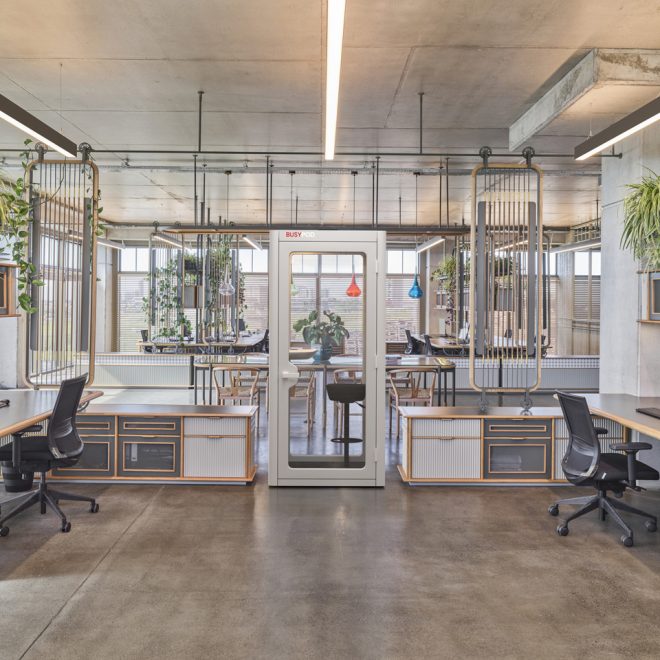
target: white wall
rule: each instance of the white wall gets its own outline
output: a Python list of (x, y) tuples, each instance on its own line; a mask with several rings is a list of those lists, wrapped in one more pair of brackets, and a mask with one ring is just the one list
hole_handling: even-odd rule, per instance
[[(602, 231), (601, 315), (600, 324), (600, 391), (604, 393), (624, 393), (639, 396), (660, 396), (660, 325), (638, 324), (642, 309), (639, 267), (630, 252), (621, 250), (620, 241), (623, 223), (623, 199), (627, 193), (626, 184), (638, 182), (649, 168), (660, 174), (660, 126), (656, 124), (616, 145), (615, 150), (624, 154), (621, 159), (603, 158), (602, 196), (603, 200)], [(639, 459), (660, 470), (660, 443), (652, 440), (653, 450), (642, 452)], [(658, 482), (641, 482), (647, 487), (658, 488)]]
[(0, 388), (12, 388), (16, 387), (17, 381), (17, 373), (18, 345), (17, 343), (19, 318), (0, 318)]
[(625, 393), (641, 396), (660, 396), (660, 326), (640, 324), (642, 290), (638, 273), (639, 265), (629, 252), (621, 249), (620, 241), (623, 224), (623, 199), (627, 193), (626, 184), (637, 182), (650, 169), (660, 173), (660, 127), (657, 125), (636, 134), (615, 146), (623, 155), (622, 159), (603, 158), (602, 196), (603, 200), (602, 229), (601, 319), (600, 332), (600, 390), (606, 393)]

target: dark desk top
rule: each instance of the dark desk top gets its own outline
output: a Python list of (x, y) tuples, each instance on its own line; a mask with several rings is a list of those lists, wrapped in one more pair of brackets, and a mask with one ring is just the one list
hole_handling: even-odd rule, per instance
[[(27, 427), (45, 420), (50, 417), (58, 394), (58, 389), (28, 390), (0, 390), (0, 399), (9, 399), (11, 404), (7, 407), (0, 408), (0, 436), (8, 435)], [(102, 391), (85, 390), (81, 399), (81, 403), (88, 402), (103, 395)]]
[(484, 418), (515, 418), (519, 417), (524, 419), (541, 418), (562, 418), (562, 410), (558, 407), (533, 407), (528, 415), (523, 413), (520, 407), (490, 407), (483, 413), (478, 406), (437, 407), (421, 406), (409, 406), (400, 408), (401, 414), (406, 418), (429, 419)]
[(194, 405), (190, 404), (178, 405), (146, 404), (122, 404), (105, 403), (91, 405), (85, 410), (85, 414), (104, 415), (138, 416), (184, 416), (188, 417), (199, 416), (204, 417), (213, 416), (236, 417), (250, 417), (255, 414), (257, 410), (256, 406), (229, 406), (207, 405)]
[(628, 428), (638, 431), (660, 441), (660, 419), (636, 412), (636, 408), (646, 408), (651, 407), (660, 408), (660, 397), (639, 397), (623, 394), (586, 394), (585, 397), (592, 413), (613, 420)]

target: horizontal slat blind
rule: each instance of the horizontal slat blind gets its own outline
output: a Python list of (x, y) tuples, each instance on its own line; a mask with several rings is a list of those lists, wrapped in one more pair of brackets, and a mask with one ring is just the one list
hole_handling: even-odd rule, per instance
[(268, 273), (245, 273), (245, 299), (247, 306), (243, 316), (246, 325), (246, 329), (255, 330), (265, 330), (268, 326)]
[(147, 328), (147, 323), (143, 309), (143, 298), (147, 296), (149, 284), (146, 273), (118, 273), (118, 293), (117, 297), (118, 309), (118, 325), (119, 351), (124, 352), (133, 352), (137, 350), (136, 342), (140, 340), (140, 330)]
[(412, 285), (412, 277), (408, 275), (387, 275), (386, 280), (386, 341), (406, 341), (405, 328), (413, 332), (418, 332), (420, 328), (420, 301), (408, 297), (408, 292)]

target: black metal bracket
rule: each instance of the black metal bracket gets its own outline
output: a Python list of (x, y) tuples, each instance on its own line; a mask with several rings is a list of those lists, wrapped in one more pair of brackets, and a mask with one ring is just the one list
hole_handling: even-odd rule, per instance
[(45, 153), (48, 151), (48, 146), (43, 143), (39, 142), (34, 147), (37, 152), (39, 162), (43, 162)]
[(81, 159), (84, 164), (89, 161), (91, 157), (92, 148), (90, 144), (86, 142), (82, 142), (78, 147), (78, 149), (81, 154)]
[(524, 148), (521, 155), (525, 158), (527, 167), (531, 167), (532, 163), (532, 160), (536, 153), (533, 147), (529, 146)]
[(479, 156), (482, 158), (484, 167), (488, 167), (488, 162), (493, 153), (491, 148), (487, 146), (482, 146), (479, 151)]

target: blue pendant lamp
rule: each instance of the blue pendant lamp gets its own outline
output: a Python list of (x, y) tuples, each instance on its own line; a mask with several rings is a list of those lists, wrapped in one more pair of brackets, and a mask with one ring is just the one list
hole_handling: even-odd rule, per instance
[[(415, 271), (413, 283), (408, 293), (408, 296), (413, 299), (421, 299), (423, 296), (423, 291), (419, 284), (418, 266), (419, 256), (417, 252), (417, 242), (415, 236)], [(418, 189), (417, 185), (419, 172), (415, 172), (415, 224), (417, 227), (417, 197)]]

